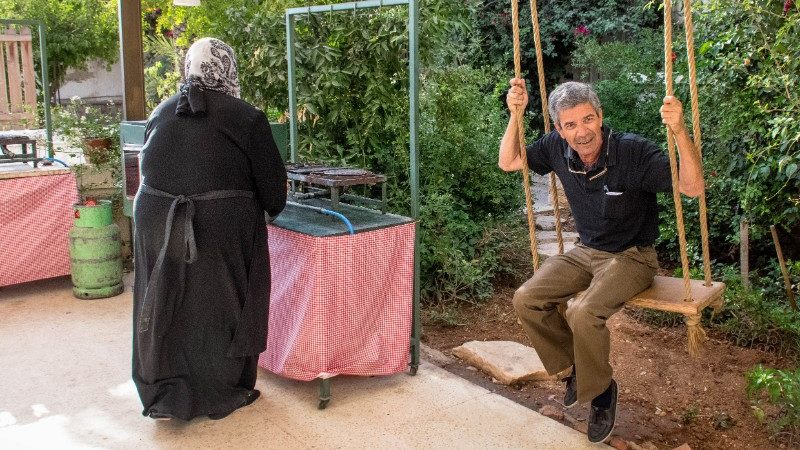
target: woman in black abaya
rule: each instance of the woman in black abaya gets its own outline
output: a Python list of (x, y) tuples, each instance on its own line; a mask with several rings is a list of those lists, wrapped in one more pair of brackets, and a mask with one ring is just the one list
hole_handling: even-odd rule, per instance
[(265, 349), (270, 288), (270, 273), (264, 212), (273, 217), (283, 210), (286, 200), (286, 172), (264, 113), (240, 99), (235, 57), (231, 48), (220, 40), (204, 38), (192, 45), (186, 55), (186, 80), (179, 93), (160, 104), (148, 120), (141, 158), (141, 185), (134, 204), (134, 251), (135, 273), (133, 320), (133, 378), (144, 407), (143, 414), (156, 419), (178, 418), (186, 421), (203, 414), (217, 420), (254, 401), (260, 394), (255, 387), (258, 354)]

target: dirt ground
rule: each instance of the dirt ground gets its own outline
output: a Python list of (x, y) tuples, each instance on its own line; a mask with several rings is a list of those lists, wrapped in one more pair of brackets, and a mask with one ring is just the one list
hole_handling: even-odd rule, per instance
[[(611, 363), (620, 388), (617, 423), (614, 434), (624, 440), (645, 448), (672, 449), (686, 443), (693, 449), (753, 449), (800, 448), (800, 443), (787, 440), (774, 440), (769, 429), (757, 421), (745, 392), (745, 373), (758, 363), (774, 367), (786, 367), (788, 362), (774, 355), (757, 350), (737, 347), (711, 336), (699, 358), (690, 358), (685, 350), (686, 340), (685, 327), (658, 328), (636, 320), (627, 309), (609, 319), (612, 341)], [(488, 303), (442, 312), (430, 307), (423, 315), (423, 343), (450, 356), (451, 349), (465, 342), (475, 340), (509, 340), (531, 345), (517, 320), (511, 304), (513, 288), (501, 288)], [(543, 412), (557, 420), (579, 429), (585, 426), (588, 410), (586, 406), (576, 406), (567, 412), (561, 405), (564, 389), (562, 382), (529, 382), (514, 386), (495, 384), (489, 376), (455, 359), (445, 368), (532, 409)], [(442, 325), (442, 314), (446, 314), (451, 325)]]

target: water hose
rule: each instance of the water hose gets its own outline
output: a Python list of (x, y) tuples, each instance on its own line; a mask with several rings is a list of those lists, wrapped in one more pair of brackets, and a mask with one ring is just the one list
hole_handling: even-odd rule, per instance
[(44, 157), (46, 158), (41, 158), (42, 161), (47, 161), (59, 163), (65, 167), (69, 167), (69, 165), (63, 161), (58, 159), (49, 157)]
[(288, 201), (287, 204), (293, 205), (313, 210), (323, 214), (338, 218), (347, 226), (350, 235), (354, 235), (355, 233), (354, 229), (351, 222), (342, 214), (328, 209), (312, 206), (290, 201)]

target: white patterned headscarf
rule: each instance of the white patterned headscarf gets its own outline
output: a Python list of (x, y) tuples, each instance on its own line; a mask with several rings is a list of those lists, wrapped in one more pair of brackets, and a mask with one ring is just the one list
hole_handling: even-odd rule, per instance
[(233, 49), (221, 40), (213, 38), (203, 38), (194, 43), (187, 52), (185, 60), (185, 77), (187, 82), (198, 83), (203, 90), (211, 90), (225, 93), (239, 99), (240, 91), (236, 62)]
[(206, 115), (206, 96), (203, 91), (217, 91), (236, 98), (240, 98), (240, 89), (234, 53), (231, 47), (216, 38), (204, 38), (195, 42), (188, 50), (185, 60), (185, 81), (180, 90), (180, 94), (175, 112), (178, 116), (201, 117)]

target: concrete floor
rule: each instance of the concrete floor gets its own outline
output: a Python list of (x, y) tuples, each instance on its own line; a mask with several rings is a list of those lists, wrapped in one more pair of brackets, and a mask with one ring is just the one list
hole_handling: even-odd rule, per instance
[(131, 310), (130, 275), (126, 277), (126, 292), (114, 298), (90, 301), (73, 299), (69, 277), (0, 288), (0, 449), (100, 448), (129, 449), (140, 448), (188, 449), (247, 448), (495, 448), (566, 449), (599, 448), (589, 443), (585, 435), (425, 362), (416, 376), (402, 374), (386, 377), (337, 377), (332, 380), (333, 399), (326, 410), (317, 410), (318, 383), (286, 380), (260, 369), (257, 385), (263, 396), (253, 404), (222, 420), (196, 419), (190, 422), (152, 420), (141, 416), (141, 405), (130, 377)]

